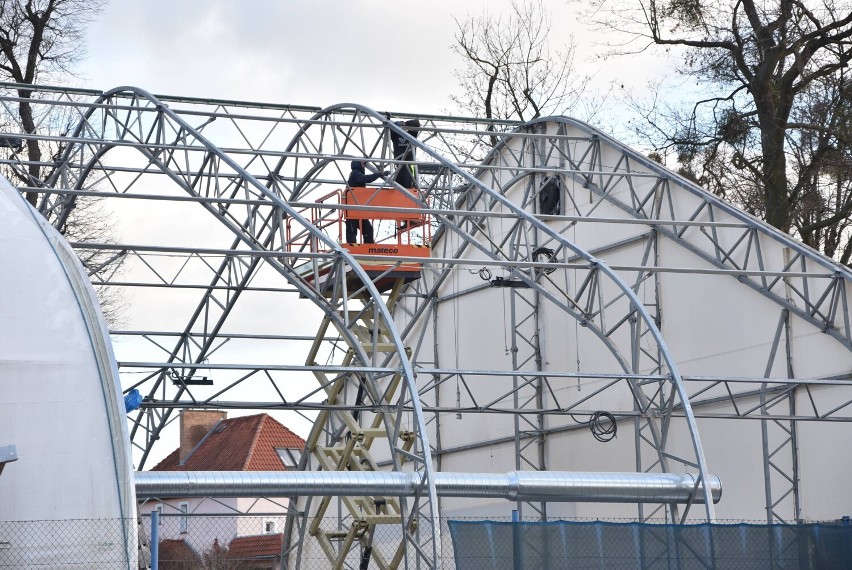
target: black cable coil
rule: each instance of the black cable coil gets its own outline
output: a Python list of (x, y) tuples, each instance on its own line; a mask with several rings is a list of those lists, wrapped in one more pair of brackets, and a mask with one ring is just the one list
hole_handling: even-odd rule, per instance
[[(546, 262), (550, 263), (556, 261), (554, 250), (546, 247), (539, 247), (532, 252), (532, 260), (537, 263)], [(549, 268), (536, 268), (536, 270), (545, 274), (552, 274), (556, 269), (556, 267), (551, 267)]]
[(595, 438), (601, 442), (608, 442), (615, 438), (617, 433), (617, 423), (615, 418), (611, 413), (603, 411), (593, 413), (588, 423), (590, 430)]

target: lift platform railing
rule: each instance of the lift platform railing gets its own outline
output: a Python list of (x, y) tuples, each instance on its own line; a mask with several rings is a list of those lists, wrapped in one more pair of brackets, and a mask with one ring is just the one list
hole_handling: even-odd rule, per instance
[[(421, 206), (417, 189), (400, 190), (395, 188), (363, 187), (338, 189), (317, 199), (313, 204), (297, 211), (338, 243), (344, 243), (343, 227), (346, 220), (368, 220), (389, 221), (394, 223), (375, 228), (376, 243), (384, 244), (429, 246), (432, 236), (432, 229), (429, 215), (416, 212)], [(287, 252), (297, 252), (324, 253), (330, 250), (313, 242), (309, 233), (288, 219), (286, 225), (286, 238)]]
[[(382, 243), (390, 241), (396, 236), (398, 245), (429, 245), (431, 238), (431, 227), (429, 223), (429, 216), (412, 210), (420, 209), (418, 189), (414, 188), (403, 190), (392, 188), (355, 187), (343, 190), (343, 202), (348, 208), (344, 212), (344, 218), (348, 220), (389, 220), (395, 222), (392, 233), (379, 240)], [(388, 208), (388, 210), (371, 210), (370, 207)], [(423, 228), (422, 232), (412, 232), (417, 228)]]
[[(341, 190), (336, 190), (317, 199), (313, 205), (296, 210), (299, 214), (308, 219), (320, 230), (339, 242), (342, 234), (343, 218), (339, 205), (341, 204)], [(330, 251), (328, 247), (318, 243), (316, 239), (312, 237), (309, 231), (299, 224), (294, 224), (291, 218), (286, 219), (286, 248), (288, 252), (326, 253)]]

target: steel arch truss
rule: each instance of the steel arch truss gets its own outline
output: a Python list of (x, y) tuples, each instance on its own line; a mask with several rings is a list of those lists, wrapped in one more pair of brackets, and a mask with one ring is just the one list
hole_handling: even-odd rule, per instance
[[(416, 139), (382, 114), (353, 105), (318, 108), (179, 98), (156, 98), (129, 87), (102, 95), (59, 89), (41, 89), (38, 105), (62, 110), (80, 126), (69, 132), (9, 133), (62, 148), (48, 177), (28, 183), (41, 196), (40, 210), (63, 229), (80, 194), (116, 204), (117, 219), (135, 215), (160, 233), (133, 232), (118, 243), (89, 238), (76, 239), (80, 252), (101, 251), (103, 263), (89, 268), (95, 285), (153, 295), (185, 295), (171, 307), (172, 324), (159, 326), (143, 319), (114, 330), (126, 389), (137, 388), (147, 396), (141, 412), (131, 415), (134, 442), (143, 467), (180, 408), (277, 409), (318, 427), (309, 439), (321, 454), (357, 441), (372, 467), (402, 469), (403, 458), (427, 473), (461, 451), (502, 444), (514, 450), (512, 469), (551, 469), (554, 438), (584, 428), (583, 421), (599, 410), (611, 412), (623, 429), (632, 429), (636, 471), (706, 471), (696, 418), (764, 422), (763, 458), (769, 519), (798, 518), (796, 423), (802, 421), (850, 421), (850, 376), (798, 373), (793, 336), (804, 330), (818, 331), (848, 352), (852, 344), (848, 303), (850, 273), (583, 124), (563, 118), (490, 126), (474, 119), (421, 116)], [(394, 172), (411, 164), (394, 156), (391, 131), (415, 147), (420, 177), (419, 210), (430, 213), (436, 235), (419, 280), (382, 290), (361, 268), (377, 258), (351, 255), (339, 244), (341, 202), (328, 198), (341, 190), (351, 161), (368, 157), (370, 170)], [(759, 372), (679, 372), (678, 353), (665, 342), (673, 316), (665, 309), (670, 277), (688, 274), (729, 280), (776, 309)], [(502, 331), (487, 331), (506, 347), (494, 363), (454, 358), (447, 334), (455, 310), (479, 299), (494, 300)], [(506, 417), (508, 429), (476, 442), (450, 442), (445, 427), (456, 414)], [(406, 554), (433, 562), (427, 521), (438, 508), (433, 496), (399, 507), (420, 526), (406, 535)], [(304, 327), (261, 326), (250, 317), (255, 298), (268, 300), (267, 308), (310, 304), (316, 311), (291, 311)], [(543, 212), (540, 193), (549, 179), (559, 179), (562, 202), (556, 214)], [(29, 162), (20, 152), (0, 147), (0, 164), (26, 174)], [(544, 503), (518, 505), (525, 516), (548, 516)], [(1, 101), (12, 112), (17, 99), (5, 85)], [(353, 551), (366, 540), (363, 533), (350, 536)], [(385, 238), (397, 230), (385, 223), (376, 233)], [(310, 520), (294, 527), (307, 537)], [(556, 357), (569, 349), (571, 363)], [(110, 259), (124, 259), (120, 272)]]
[[(623, 373), (637, 376), (647, 367), (640, 344), (649, 339), (655, 345), (653, 369), (657, 374), (664, 367), (666, 380), (659, 381), (651, 396), (665, 398), (663, 418), (667, 418), (676, 404), (685, 411), (692, 445), (691, 456), (667, 448), (667, 420), (656, 423), (659, 412), (635, 378), (623, 380), (643, 419), (640, 424), (658, 457), (652, 468), (668, 472), (670, 459), (697, 470), (700, 480), (707, 473), (698, 433), (690, 413), (688, 400), (680, 398), (686, 392), (655, 323), (635, 294), (632, 287), (598, 260), (535, 218), (530, 207), (536, 199), (533, 170), (541, 164), (514, 163), (516, 157), (533, 152), (542, 153), (541, 139), (518, 136), (523, 148), (516, 150), (505, 144), (510, 156), (507, 163), (497, 165), (510, 175), (511, 183), (504, 189), (494, 180), (468, 174), (433, 149), (390, 123), (381, 139), (369, 139), (362, 134), (355, 137), (350, 129), (340, 133), (339, 125), (352, 115), (352, 124), (366, 124), (375, 131), (375, 121), (367, 111), (337, 106), (313, 117), (311, 124), (303, 129), (287, 150), (301, 157), (310, 149), (317, 157), (294, 165), (281, 179), (302, 180), (325, 177), (322, 173), (330, 166), (339, 170), (327, 157), (369, 155), (381, 170), (384, 161), (393, 160), (387, 132), (393, 129), (418, 149), (421, 161), (437, 163), (437, 168), (453, 173), (466, 186), (453, 218), (440, 211), (434, 212), (444, 235), (433, 243), (433, 256), (423, 273), (432, 273), (434, 280), (424, 276), (409, 287), (410, 320), (402, 336), (417, 327), (418, 320), (431, 318), (429, 311), (435, 303), (420, 303), (419, 299), (438, 300), (440, 287), (461, 263), (500, 264), (508, 271), (510, 281), (517, 281), (530, 289), (530, 296), (512, 289), (513, 341), (512, 388), (478, 407), (515, 412), (516, 468), (545, 470), (542, 436), (544, 427), (543, 390), (552, 392), (548, 379), (537, 374), (541, 366), (535, 321), (544, 298), (549, 308), (574, 318), (605, 344)], [(578, 257), (588, 264), (572, 270), (582, 283), (570, 294), (555, 284), (545, 263), (533, 259), (533, 252), (542, 247), (553, 248), (549, 263), (566, 256)], [(508, 186), (525, 185), (524, 197), (518, 205), (506, 198)], [(290, 193), (293, 200), (304, 200), (312, 190), (302, 183)], [(449, 375), (438, 376), (438, 384), (452, 378), (477, 374), (458, 369)], [(421, 204), (425, 207), (436, 186), (423, 188)], [(581, 404), (561, 407), (555, 398), (556, 411), (571, 413)], [(510, 228), (502, 235), (495, 228), (505, 220)], [(543, 503), (531, 507), (543, 517), (547, 516)], [(712, 501), (704, 499), (708, 517), (713, 518)], [(658, 384), (672, 384), (668, 391)], [(521, 412), (533, 409), (533, 417)], [(459, 241), (452, 246), (450, 236)], [(431, 387), (421, 388), (421, 395)]]
[[(696, 412), (699, 417), (751, 417), (762, 420), (767, 518), (771, 521), (799, 520), (797, 420), (849, 420), (850, 393), (841, 390), (831, 398), (814, 397), (815, 384), (845, 385), (849, 377), (845, 373), (797, 382), (793, 363), (792, 319), (833, 339), (848, 351), (850, 347), (850, 271), (747, 215), (587, 126), (569, 119), (557, 118), (530, 125), (529, 132), (546, 132), (540, 156), (576, 190), (565, 192), (571, 214), (568, 227), (590, 223), (642, 223), (644, 228), (621, 240), (602, 240), (591, 251), (605, 258), (616, 257), (619, 251), (632, 248), (642, 259), (615, 268), (638, 288), (644, 280), (657, 280), (661, 274), (680, 271), (731, 276), (777, 307), (779, 319), (763, 373), (766, 382), (752, 383), (746, 378), (688, 378), (697, 382), (689, 397), (694, 406), (727, 404), (731, 411), (719, 414)], [(673, 245), (700, 263), (689, 269), (677, 269), (660, 262), (660, 250)], [(654, 299), (648, 306), (658, 324), (663, 313), (658, 284), (653, 285)], [(517, 153), (518, 163), (531, 164), (532, 153)], [(639, 442), (648, 440), (640, 436), (637, 440), (637, 462), (641, 458)], [(652, 351), (643, 351), (650, 363), (656, 359)], [(649, 398), (663, 405), (661, 392)]]
[[(601, 261), (541, 221), (535, 205), (542, 179), (559, 172), (560, 165), (549, 164), (545, 142), (535, 126), (532, 133), (513, 133), (500, 144), (476, 175), (463, 177), (466, 186), (452, 216), (441, 216), (441, 232), (433, 245), (433, 259), (440, 259), (443, 266), (433, 266), (434, 278), (420, 281), (406, 316), (410, 321), (403, 333), (416, 329), (418, 320), (430, 320), (439, 303), (481, 291), (487, 284), (445, 289), (453, 273), (468, 265), (488, 272), (497, 267), (508, 275), (502, 282), (491, 282), (505, 287), (511, 298), (511, 387), (480, 401), (466, 385), (474, 378), (489, 378), (491, 372), (458, 369), (436, 374), (433, 381), (421, 389), (421, 394), (456, 379), (465, 385), (466, 398), (457, 398), (458, 410), (514, 413), (516, 469), (547, 469), (544, 458), (545, 416), (549, 414), (591, 414), (583, 405), (606, 391), (622, 389), (629, 393), (635, 409), (626, 415), (637, 417), (642, 439), (653, 447), (656, 461), (645, 469), (668, 471), (671, 461), (706, 474), (706, 466), (685, 389), (652, 316), (636, 296), (637, 283), (626, 282)], [(602, 343), (624, 376), (614, 375), (605, 386), (578, 400), (560, 402), (555, 389), (567, 377), (583, 378), (584, 373), (561, 370), (543, 375), (539, 320), (541, 313), (562, 314), (573, 319)], [(676, 407), (686, 412), (686, 428), (692, 435), (692, 455), (667, 446), (669, 422)], [(527, 515), (546, 516), (545, 504), (535, 504)], [(440, 163), (443, 159), (424, 145), (421, 151)], [(653, 351), (641, 346), (650, 341)], [(712, 505), (706, 511), (712, 519)]]
[[(374, 355), (383, 350), (405, 354), (382, 297), (364, 270), (346, 251), (240, 165), (154, 97), (140, 90), (120, 89), (105, 94), (86, 114), (60, 159), (51, 187), (59, 180), (76, 190), (103, 183), (114, 184), (113, 169), (105, 164), (106, 157), (118, 149), (130, 148), (142, 155), (145, 165), (137, 170), (134, 182), (149, 172), (162, 176), (166, 182), (197, 200), (234, 238), (218, 266), (210, 267), (214, 276), (162, 366), (143, 380), (149, 402), (159, 398), (175, 402), (188, 398), (198, 406), (208, 405), (225, 391), (201, 399), (193, 394), (199, 369), (211, 367), (207, 360), (222, 344), (219, 334), (240, 297), (261, 267), (260, 261), (286, 279), (293, 289), (319, 307), (327, 317), (317, 344), (325, 343), (330, 324), (336, 331), (335, 345), (348, 346), (342, 368), (316, 363), (314, 373), (321, 377), (321, 390), (331, 391), (337, 379), (356, 375), (369, 394), (369, 405), (386, 407), (376, 415), (384, 419), (373, 427), (386, 433), (396, 468), (401, 468), (400, 456), (415, 464), (427, 485), (428, 495), (396, 506), (396, 518), (419, 532), (404, 532), (391, 561), (382, 565), (393, 568), (412, 556), (431, 565), (440, 557), (440, 536), (428, 440), (417, 398), (406, 398), (406, 394), (415, 391), (412, 368), (406, 359), (399, 359), (387, 369), (374, 369)], [(169, 407), (153, 419), (146, 411), (137, 413), (130, 436), (135, 439), (142, 429), (148, 432), (142, 456), (143, 462), (173, 411)], [(293, 252), (286, 241), (294, 225), (296, 235), (307, 235), (313, 251)], [(61, 225), (74, 201), (47, 201), (43, 211), (55, 214)], [(411, 408), (401, 408), (395, 399), (382, 399), (383, 379), (390, 374), (399, 400), (411, 400)], [(352, 314), (369, 314), (370, 323), (365, 332), (364, 319), (351, 318)], [(409, 418), (404, 436), (399, 435), (401, 417)], [(375, 550), (375, 560), (383, 560), (380, 550)], [(246, 382), (251, 372), (236, 382)], [(338, 555), (345, 558), (349, 552), (345, 549)], [(331, 408), (335, 402), (327, 398), (326, 402)], [(103, 172), (102, 180), (91, 180)]]

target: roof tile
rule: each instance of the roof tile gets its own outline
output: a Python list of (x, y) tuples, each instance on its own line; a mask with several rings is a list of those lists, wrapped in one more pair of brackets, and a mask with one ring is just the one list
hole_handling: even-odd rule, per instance
[(164, 539), (159, 542), (159, 557), (161, 561), (166, 563), (187, 562), (198, 562), (198, 556), (188, 544), (182, 539)]
[(244, 559), (274, 557), (280, 557), (283, 539), (283, 534), (271, 534), (248, 536), (235, 537), (229, 544), (227, 557), (232, 559), (235, 558)]
[(218, 423), (205, 437), (185, 460), (184, 464), (179, 464), (179, 450), (176, 450), (154, 467), (151, 471), (284, 471), (285, 467), (277, 455), (276, 448), (304, 449), (305, 441), (266, 413), (249, 416), (244, 416), (228, 419)]

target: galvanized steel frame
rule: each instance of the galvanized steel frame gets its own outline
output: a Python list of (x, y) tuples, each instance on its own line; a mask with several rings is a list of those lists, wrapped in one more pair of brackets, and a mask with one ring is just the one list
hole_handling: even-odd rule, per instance
[[(423, 140), (414, 140), (422, 167), (432, 168), (422, 187), (441, 230), (461, 237), (464, 249), (435, 251), (431, 266), (439, 276), (430, 291), (416, 283), (402, 294), (419, 302), (409, 321), (435, 318), (434, 307), (452, 299), (439, 297), (438, 288), (462, 262), (462, 251), (476, 249), (484, 267), (499, 267), (531, 287), (511, 292), (514, 345), (530, 347), (512, 371), (460, 370), (429, 363), (432, 349), (409, 337), (410, 326), (397, 331), (389, 314), (384, 315), (400, 351), (409, 344), (420, 379), (419, 392), (439, 392), (449, 379), (507, 373), (518, 379), (517, 389), (493, 400), (459, 408), (442, 394), (428, 410), (420, 409), (411, 366), (376, 360), (356, 347), (365, 364), (358, 371), (376, 379), (404, 370), (408, 390), (395, 409), (419, 417), (423, 437), (441, 413), (515, 413), (518, 427), (511, 439), (526, 465), (546, 468), (536, 447), (545, 436), (568, 428), (547, 429), (548, 414), (592, 413), (579, 403), (564, 409), (545, 408), (535, 394), (556, 378), (584, 378), (592, 375), (567, 371), (540, 374), (522, 365), (536, 360), (538, 338), (525, 327), (545, 305), (579, 320), (606, 343), (613, 328), (596, 322), (616, 300), (594, 298), (596, 280), (610, 279), (633, 307), (616, 322), (631, 329), (632, 349), (611, 348), (623, 364), (602, 390), (630, 390), (635, 407), (612, 412), (636, 423), (637, 470), (668, 470), (665, 431), (672, 418), (718, 417), (755, 420), (783, 427), (790, 436), (764, 445), (764, 460), (768, 466), (779, 449), (793, 457), (792, 467), (776, 462), (791, 486), (773, 493), (767, 474), (767, 506), (796, 493), (795, 424), (800, 421), (849, 421), (851, 398), (828, 409), (795, 409), (794, 392), (848, 384), (850, 379), (743, 378), (679, 376), (658, 329), (660, 298), (647, 312), (634, 298), (637, 287), (663, 272), (685, 269), (660, 266), (655, 254), (660, 239), (676, 244), (714, 268), (702, 272), (729, 275), (778, 305), (781, 314), (816, 327), (852, 349), (848, 303), (843, 285), (852, 277), (849, 272), (582, 123), (562, 118), (542, 119), (526, 127), (503, 123), (495, 133), (475, 119), (421, 116)], [(61, 228), (77, 194), (92, 194), (87, 185), (95, 177), (110, 181), (104, 159), (108, 148), (131, 148), (145, 156), (146, 165), (126, 167), (135, 177), (158, 172), (186, 191), (186, 196), (150, 196), (117, 186), (97, 193), (124, 198), (196, 203), (207, 210), (235, 235), (229, 249), (151, 247), (145, 244), (75, 244), (82, 249), (99, 248), (146, 262), (154, 279), (122, 281), (106, 269), (92, 273), (94, 283), (127, 287), (198, 290), (204, 294), (182, 330), (115, 331), (129, 337), (145, 337), (168, 351), (165, 361), (122, 362), (123, 370), (151, 370), (145, 377), (127, 386), (144, 388), (150, 400), (133, 420), (133, 435), (144, 461), (175, 409), (187, 407), (285, 409), (308, 413), (338, 409), (320, 402), (317, 389), (296, 400), (259, 401), (228, 399), (230, 387), (259, 380), (271, 383), (290, 366), (204, 362), (238, 334), (225, 330), (226, 320), (244, 293), (265, 289), (251, 284), (260, 267), (271, 266), (288, 280), (286, 286), (267, 287), (277, 291), (298, 291), (329, 311), (346, 310), (353, 300), (344, 295), (335, 304), (319, 298), (311, 284), (291, 269), (297, 261), (358, 271), (358, 262), (299, 216), (299, 211), (311, 204), (311, 190), (345, 178), (336, 163), (365, 155), (392, 168), (397, 166), (381, 136), (395, 126), (367, 108), (346, 104), (325, 109), (184, 98), (156, 98), (136, 89), (116, 89), (95, 101), (95, 92), (33, 88), (45, 98), (37, 104), (61, 106), (84, 120), (70, 135), (14, 134), (68, 146), (50, 180), (32, 181), (30, 188), (41, 194), (40, 209)], [(628, 220), (596, 218), (594, 205), (577, 217), (537, 215), (502, 198), (511, 187), (553, 172), (582, 184), (597, 200), (621, 208)], [(644, 224), (642, 260), (632, 266), (610, 268), (544, 223), (557, 218), (569, 223)], [(531, 246), (546, 245), (560, 252), (559, 269), (585, 272), (587, 287), (565, 303), (540, 283), (540, 264), (530, 259)], [(187, 380), (202, 366), (244, 370), (234, 384), (212, 395), (201, 395), (190, 385), (169, 387), (167, 374), (178, 367)], [(265, 127), (269, 134), (257, 144), (246, 128), (243, 143), (222, 149), (199, 134), (217, 121)], [(287, 253), (280, 219), (286, 212), (332, 254)], [(208, 268), (208, 281), (161, 274), (151, 256), (164, 252)], [(527, 153), (503, 153), (500, 164), (491, 162), (513, 137), (536, 149), (529, 156), (556, 158), (559, 168), (526, 163)], [(509, 216), (515, 225), (512, 239), (497, 245), (489, 237), (489, 223)], [(327, 344), (358, 345), (347, 322), (337, 319), (335, 335), (321, 335)], [(785, 263), (772, 265), (763, 254), (761, 240), (772, 240), (791, 252)], [(703, 395), (718, 385), (726, 389), (730, 412), (704, 412), (705, 405), (720, 401)], [(694, 208), (685, 214), (674, 210), (671, 192), (674, 184), (694, 197)], [(263, 146), (283, 125), (298, 130), (283, 151)], [(493, 169), (516, 173), (507, 187), (482, 183)], [(455, 450), (425, 445), (420, 456), (424, 466)], [(1, 163), (24, 172), (27, 159), (11, 152)], [(673, 458), (705, 472), (699, 446), (696, 457)], [(602, 162), (602, 144), (622, 157), (614, 165)], [(652, 191), (639, 194), (632, 180), (653, 178)], [(10, 108), (17, 100), (6, 83), (0, 103)], [(310, 342), (313, 336), (266, 335), (271, 339)], [(656, 339), (654, 353), (639, 349), (646, 336)], [(328, 374), (342, 374), (354, 368), (324, 365)], [(194, 152), (203, 156), (193, 168), (185, 157)], [(614, 196), (615, 189), (627, 189), (628, 202)], [(104, 130), (109, 123), (123, 126), (108, 136)], [(497, 150), (487, 144), (492, 135), (500, 139)], [(541, 131), (555, 122), (557, 134)], [(462, 188), (466, 200), (456, 202)]]

